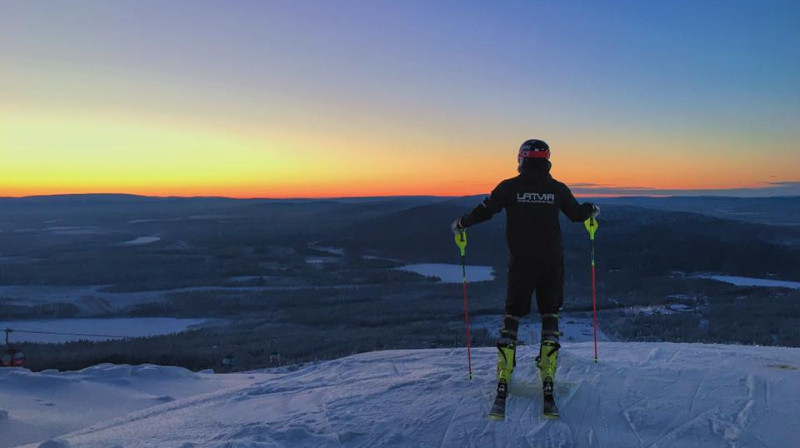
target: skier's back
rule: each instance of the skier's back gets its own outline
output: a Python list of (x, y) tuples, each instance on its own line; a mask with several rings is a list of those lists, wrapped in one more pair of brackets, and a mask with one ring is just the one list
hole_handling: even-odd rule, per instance
[(542, 378), (545, 400), (552, 399), (553, 380), (556, 368), (559, 345), (558, 313), (563, 303), (563, 246), (558, 213), (562, 212), (572, 221), (581, 222), (598, 213), (598, 207), (590, 203), (579, 204), (568, 188), (550, 175), (550, 149), (544, 141), (532, 139), (523, 143), (518, 154), (518, 176), (502, 181), (479, 206), (453, 223), (453, 230), (457, 233), (470, 226), (487, 220), (502, 210), (506, 210), (506, 235), (509, 251), (509, 271), (504, 323), (498, 343), (498, 393), (504, 397), (513, 370), (518, 327), (521, 318), (530, 313), (532, 295), (536, 293), (538, 311), (542, 317), (542, 338), (537, 363)]

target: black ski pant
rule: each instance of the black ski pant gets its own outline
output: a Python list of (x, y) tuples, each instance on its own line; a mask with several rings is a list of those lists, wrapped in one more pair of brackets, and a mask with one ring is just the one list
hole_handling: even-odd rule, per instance
[(507, 293), (505, 308), (506, 315), (501, 336), (516, 339), (520, 318), (528, 315), (531, 311), (532, 297), (536, 295), (537, 309), (543, 320), (542, 331), (543, 336), (547, 334), (558, 336), (558, 319), (557, 315), (563, 304), (564, 269), (562, 260), (549, 263), (513, 260), (509, 263)]

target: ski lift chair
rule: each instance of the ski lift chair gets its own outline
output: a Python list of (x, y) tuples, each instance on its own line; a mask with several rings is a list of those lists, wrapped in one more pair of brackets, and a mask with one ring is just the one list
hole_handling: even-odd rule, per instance
[(8, 348), (0, 357), (0, 365), (3, 367), (25, 367), (25, 356), (23, 352), (14, 348)]
[(26, 359), (24, 353), (20, 350), (16, 350), (12, 357), (12, 365), (16, 367), (25, 367), (26, 363)]

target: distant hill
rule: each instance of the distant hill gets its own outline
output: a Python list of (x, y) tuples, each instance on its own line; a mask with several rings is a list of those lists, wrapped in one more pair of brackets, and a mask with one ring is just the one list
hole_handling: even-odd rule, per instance
[[(413, 262), (459, 262), (449, 227), (451, 222), (477, 205), (484, 196), (456, 198), (408, 197), (287, 200), (208, 198), (153, 198), (124, 195), (74, 195), (50, 197), (0, 198), (0, 284), (114, 284), (127, 281), (141, 284), (144, 279), (171, 276), (159, 284), (196, 285), (224, 275), (254, 275), (259, 251), (267, 253), (270, 246), (285, 245), (299, 250), (314, 242), (347, 249), (350, 255), (373, 255)], [(800, 198), (735, 199), (731, 198), (618, 198), (603, 200), (597, 244), (598, 269), (622, 271), (635, 275), (661, 275), (679, 271), (800, 280), (800, 226), (763, 224), (778, 215), (787, 224), (795, 212)], [(468, 262), (492, 265), (502, 274), (507, 261), (504, 233), (504, 212), (492, 220), (469, 229)], [(567, 267), (585, 265), (589, 241), (582, 225), (562, 219)], [(122, 251), (117, 244), (155, 235), (159, 243)], [(210, 262), (196, 263), (202, 257), (231, 265), (223, 269)], [(3, 264), (2, 259), (31, 260), (27, 263)], [(237, 267), (252, 252), (250, 268)]]
[(633, 197), (603, 198), (591, 199), (601, 204), (630, 205), (661, 210), (691, 212), (727, 219), (732, 219), (763, 224), (793, 226), (800, 227), (800, 196), (781, 197), (749, 198), (714, 196), (707, 196), (687, 197), (675, 196), (662, 198), (652, 197)]
[[(800, 266), (800, 228), (774, 226), (687, 212), (679, 212), (634, 206), (603, 204), (597, 240), (597, 253), (603, 269), (623, 270), (644, 275), (664, 274), (673, 271), (698, 272), (733, 272), (745, 276), (774, 276), (787, 279), (800, 279), (800, 272), (794, 266)], [(449, 233), (450, 222), (478, 204), (477, 198), (459, 198), (400, 210), (370, 219), (357, 221), (331, 234), (333, 242), (345, 245), (356, 236), (375, 251), (411, 261), (430, 261), (443, 262), (456, 260), (453, 243)], [(471, 262), (490, 264), (503, 271), (507, 260), (504, 235), (505, 216), (502, 212), (489, 221), (468, 229), (468, 257)], [(588, 253), (588, 238), (582, 224), (570, 222), (563, 217), (561, 225), (564, 236), (566, 261), (575, 265), (584, 263)]]

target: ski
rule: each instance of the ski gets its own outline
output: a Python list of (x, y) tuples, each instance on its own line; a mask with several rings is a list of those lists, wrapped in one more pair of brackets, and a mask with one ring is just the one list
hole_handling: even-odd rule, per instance
[(556, 419), (560, 418), (559, 410), (554, 398), (553, 389), (553, 382), (548, 381), (543, 384), (543, 414), (545, 418), (552, 419)]
[(543, 414), (545, 418), (552, 419), (559, 419), (560, 415), (558, 407), (552, 394), (548, 395), (545, 395), (543, 403)]
[(502, 380), (498, 382), (497, 390), (497, 394), (492, 406), (489, 414), (489, 418), (493, 420), (505, 420), (505, 412), (507, 393), (507, 385), (505, 381)]

